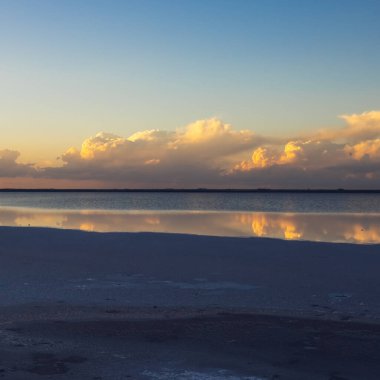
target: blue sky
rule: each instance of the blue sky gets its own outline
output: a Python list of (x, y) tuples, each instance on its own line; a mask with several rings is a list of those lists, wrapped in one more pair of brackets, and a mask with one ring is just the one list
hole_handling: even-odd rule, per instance
[(127, 136), (137, 131), (154, 128), (172, 130), (197, 120), (217, 117), (239, 129), (249, 129), (260, 134), (292, 136), (327, 127), (338, 127), (344, 124), (337, 116), (379, 109), (380, 91), (380, 2), (376, 0), (182, 0), (62, 0), (0, 0), (0, 125), (2, 148), (18, 149), (25, 159), (41, 160), (54, 157), (73, 145), (78, 146), (84, 139), (101, 131)]

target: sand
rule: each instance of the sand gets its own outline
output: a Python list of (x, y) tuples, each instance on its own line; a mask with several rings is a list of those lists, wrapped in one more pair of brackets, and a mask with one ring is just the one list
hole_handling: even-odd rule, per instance
[(187, 235), (140, 233), (97, 233), (37, 228), (16, 228), (0, 227), (0, 376), (9, 379), (241, 379), (316, 379), (343, 380), (380, 378), (380, 246), (322, 243), (253, 238), (227, 238)]

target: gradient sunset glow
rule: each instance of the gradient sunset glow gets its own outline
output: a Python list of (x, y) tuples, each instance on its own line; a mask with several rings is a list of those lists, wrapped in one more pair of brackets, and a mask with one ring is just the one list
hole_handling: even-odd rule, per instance
[(333, 0), (326, 1), (294, 0), (245, 1), (241, 0), (170, 1), (166, 0), (95, 1), (2, 0), (0, 6), (0, 188), (197, 188), (319, 188), (380, 189), (380, 29), (378, 25), (380, 5), (377, 1)]

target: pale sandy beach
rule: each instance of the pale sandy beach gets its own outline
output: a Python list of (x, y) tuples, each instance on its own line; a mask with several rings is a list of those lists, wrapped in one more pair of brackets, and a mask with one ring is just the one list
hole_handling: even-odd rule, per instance
[(0, 227), (1, 280), (0, 347), (0, 376), (7, 379), (263, 379), (326, 379), (331, 380), (376, 379), (380, 378), (380, 279), (378, 272), (380, 261), (380, 247), (376, 245), (361, 245), (322, 243), (253, 238), (225, 238), (189, 235), (141, 233), (90, 233), (68, 230)]

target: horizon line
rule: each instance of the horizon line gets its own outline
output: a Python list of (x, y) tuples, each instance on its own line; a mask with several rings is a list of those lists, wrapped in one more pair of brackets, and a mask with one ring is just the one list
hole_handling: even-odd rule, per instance
[(380, 189), (350, 189), (338, 188), (334, 189), (322, 188), (316, 188), (312, 189), (304, 188), (251, 188), (253, 189), (247, 188), (0, 188), (0, 192), (145, 192), (182, 193), (261, 193), (380, 193)]

